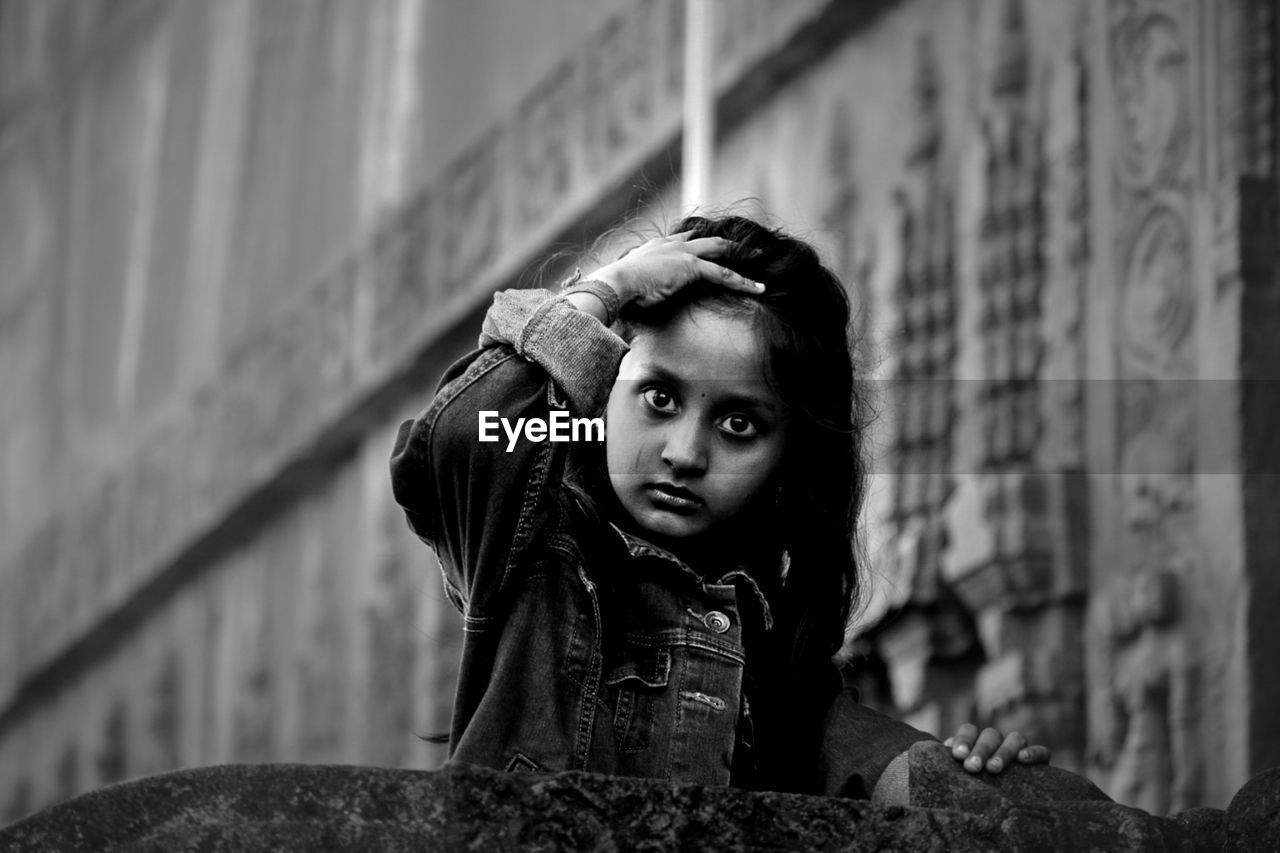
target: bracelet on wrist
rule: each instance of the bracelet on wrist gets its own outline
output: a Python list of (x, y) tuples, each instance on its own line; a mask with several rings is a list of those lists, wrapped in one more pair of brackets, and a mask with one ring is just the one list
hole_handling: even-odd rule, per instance
[(602, 321), (606, 326), (612, 325), (617, 318), (621, 305), (621, 299), (615, 290), (609, 285), (604, 282), (593, 279), (583, 279), (581, 271), (577, 270), (574, 275), (563, 283), (562, 288), (563, 295), (568, 295), (574, 293), (588, 293), (596, 297), (603, 304), (605, 316)]

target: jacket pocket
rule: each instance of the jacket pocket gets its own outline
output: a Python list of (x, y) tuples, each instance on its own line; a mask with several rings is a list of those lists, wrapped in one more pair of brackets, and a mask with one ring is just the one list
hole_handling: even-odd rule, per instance
[(648, 748), (664, 702), (667, 696), (671, 665), (671, 653), (668, 649), (627, 648), (618, 662), (605, 673), (605, 684), (616, 693), (614, 712), (614, 730), (618, 748), (623, 752), (639, 752)]

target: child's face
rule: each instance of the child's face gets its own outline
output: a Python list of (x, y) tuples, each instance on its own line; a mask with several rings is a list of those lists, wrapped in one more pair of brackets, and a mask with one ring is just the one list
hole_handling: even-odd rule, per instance
[(606, 456), (610, 482), (623, 507), (640, 528), (660, 540), (691, 540), (718, 531), (739, 516), (763, 490), (767, 489), (783, 455), (788, 417), (784, 405), (765, 380), (765, 354), (752, 318), (725, 315), (695, 305), (679, 312), (666, 326), (638, 333), (622, 362), (606, 408)]

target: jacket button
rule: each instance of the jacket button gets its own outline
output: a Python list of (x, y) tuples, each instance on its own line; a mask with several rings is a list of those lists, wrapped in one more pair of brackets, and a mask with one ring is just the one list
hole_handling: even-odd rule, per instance
[(719, 634), (725, 633), (729, 628), (731, 623), (729, 617), (724, 613), (717, 611), (712, 611), (704, 616), (704, 624), (713, 632)]

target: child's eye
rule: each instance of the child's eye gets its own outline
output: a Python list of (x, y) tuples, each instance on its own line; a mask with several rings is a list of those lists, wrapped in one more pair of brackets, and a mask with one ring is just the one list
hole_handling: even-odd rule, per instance
[(735, 438), (748, 438), (755, 437), (758, 433), (758, 429), (749, 417), (741, 414), (731, 414), (722, 419), (719, 424), (720, 429), (727, 434)]
[(676, 409), (676, 402), (674, 396), (665, 389), (657, 387), (645, 388), (641, 395), (646, 403), (652, 408), (659, 411), (669, 413), (674, 413)]

